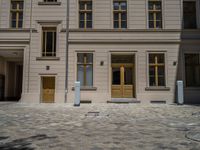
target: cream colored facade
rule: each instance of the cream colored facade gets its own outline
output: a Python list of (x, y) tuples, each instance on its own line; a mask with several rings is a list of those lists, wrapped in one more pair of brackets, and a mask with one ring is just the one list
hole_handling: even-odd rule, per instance
[[(8, 82), (8, 65), (11, 61), (15, 64), (23, 64), (23, 84), (22, 89), (21, 102), (34, 103), (38, 103), (42, 102), (42, 77), (55, 77), (55, 88), (54, 103), (73, 103), (74, 99), (74, 83), (77, 79), (77, 53), (93, 53), (93, 86), (81, 89), (81, 101), (90, 101), (93, 103), (102, 103), (119, 101), (148, 103), (153, 102), (161, 102), (172, 103), (176, 102), (176, 81), (179, 79), (185, 82), (184, 61), (184, 54), (192, 52), (200, 53), (200, 16), (197, 16), (197, 29), (191, 30), (182, 30), (182, 18), (183, 0), (162, 0), (162, 18), (163, 28), (158, 30), (148, 28), (148, 0), (127, 0), (127, 29), (113, 29), (113, 0), (92, 0), (92, 29), (79, 29), (79, 0), (69, 0), (69, 7), (66, 0), (58, 0), (54, 3), (46, 3), (41, 0), (24, 0), (23, 28), (19, 29), (14, 29), (10, 28), (10, 0), (0, 0), (0, 74), (5, 75), (5, 82)], [(131, 98), (112, 98), (112, 55), (134, 55), (134, 96)], [(153, 88), (149, 86), (148, 59), (150, 53), (162, 53), (165, 57), (165, 86), (161, 87)], [(57, 32), (56, 37), (56, 57), (42, 57), (42, 31), (43, 27), (56, 27)], [(200, 103), (200, 87), (190, 88), (184, 87), (186, 102)], [(5, 83), (5, 98), (8, 93), (10, 86)], [(69, 8), (69, 22), (67, 20), (67, 8)], [(197, 0), (197, 9), (200, 5), (199, 0)], [(69, 36), (67, 41), (67, 31), (69, 31)], [(12, 83), (16, 83), (17, 78)], [(69, 29), (66, 28), (69, 23)]]

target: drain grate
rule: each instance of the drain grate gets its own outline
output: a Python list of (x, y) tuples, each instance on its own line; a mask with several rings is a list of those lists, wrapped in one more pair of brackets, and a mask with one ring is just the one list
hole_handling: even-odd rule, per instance
[(100, 112), (89, 112), (84, 116), (91, 117), (96, 117), (100, 115)]
[(188, 132), (185, 136), (186, 138), (197, 142), (200, 142), (200, 132)]

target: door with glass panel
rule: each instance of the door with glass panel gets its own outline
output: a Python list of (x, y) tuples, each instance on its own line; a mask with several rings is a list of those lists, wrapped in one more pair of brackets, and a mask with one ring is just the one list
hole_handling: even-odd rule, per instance
[[(121, 59), (120, 56), (113, 56), (112, 59), (112, 85), (111, 89), (112, 93), (112, 98), (133, 98), (134, 96), (134, 58), (132, 54), (132, 57), (128, 56), (121, 56)], [(125, 62), (126, 63), (121, 63), (121, 62)]]
[(55, 77), (42, 77), (42, 93), (41, 98), (42, 96), (42, 102), (45, 103), (54, 103), (55, 91)]

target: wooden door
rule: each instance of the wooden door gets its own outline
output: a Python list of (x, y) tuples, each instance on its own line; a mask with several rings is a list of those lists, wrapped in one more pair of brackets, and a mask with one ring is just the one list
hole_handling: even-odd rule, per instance
[(54, 103), (55, 93), (55, 77), (42, 77), (42, 102), (45, 103)]
[(134, 72), (133, 67), (132, 65), (120, 64), (122, 65), (113, 65), (112, 68), (112, 98), (133, 98), (134, 93), (133, 92), (133, 70)]

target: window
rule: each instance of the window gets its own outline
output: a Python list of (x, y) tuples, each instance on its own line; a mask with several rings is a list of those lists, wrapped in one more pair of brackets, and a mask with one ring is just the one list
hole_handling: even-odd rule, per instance
[(88, 1), (84, 0), (80, 0), (79, 3), (79, 27), (82, 28), (92, 28), (92, 1), (90, 0), (86, 0)]
[(149, 86), (165, 86), (165, 55), (163, 54), (151, 53), (153, 54), (149, 54)]
[(196, 2), (194, 1), (184, 1), (183, 4), (183, 13), (184, 25), (184, 29), (193, 29), (197, 28), (197, 24), (196, 20), (197, 22), (196, 15)]
[(162, 28), (162, 4), (161, 0), (149, 0), (148, 5), (148, 11), (149, 17), (148, 15), (149, 22), (148, 20), (149, 26), (149, 28), (155, 28), (153, 29)]
[(127, 2), (123, 0), (114, 0), (113, 5), (113, 10), (114, 12), (113, 13), (114, 21), (113, 25), (114, 23), (114, 28), (127, 28)]
[(10, 15), (11, 19), (11, 28), (22, 28), (23, 24), (23, 13), (24, 1), (22, 0), (11, 0), (11, 17)]
[(43, 27), (42, 30), (43, 28), (43, 33), (42, 42), (43, 40), (42, 45), (43, 43), (42, 48), (43, 48), (42, 52), (42, 56), (56, 56), (56, 27)]
[(200, 87), (200, 54), (198, 53), (194, 54), (185, 54), (185, 70), (186, 86), (189, 87)]
[(93, 86), (93, 54), (91, 53), (78, 53), (77, 56), (77, 80), (80, 81), (81, 86)]

